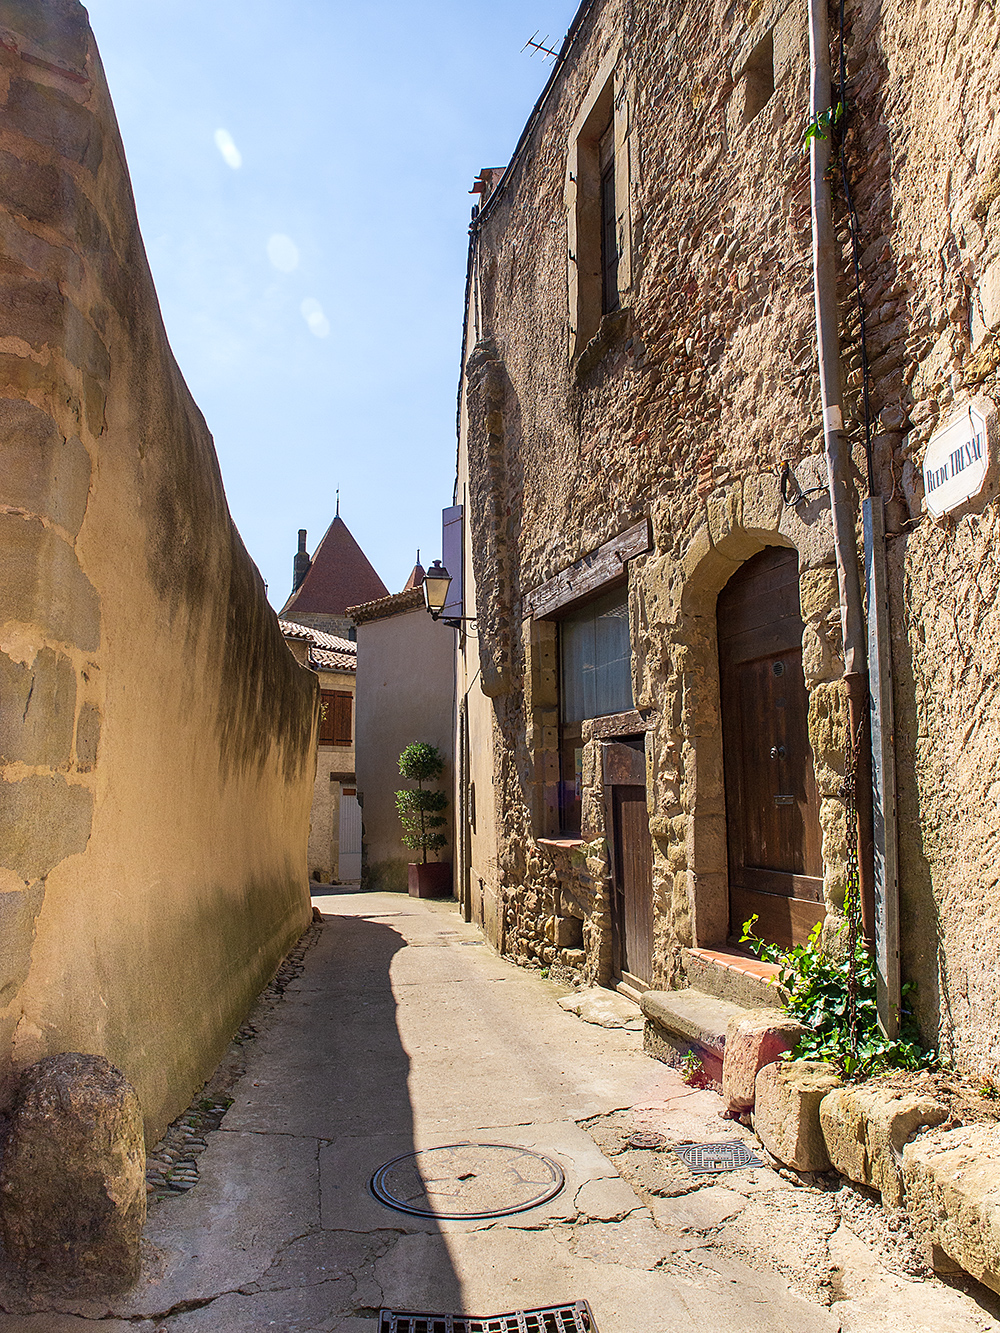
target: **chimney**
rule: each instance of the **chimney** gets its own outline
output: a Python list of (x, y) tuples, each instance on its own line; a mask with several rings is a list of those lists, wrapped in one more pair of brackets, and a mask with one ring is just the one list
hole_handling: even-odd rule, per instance
[(298, 550), (294, 558), (293, 567), (293, 580), (292, 593), (297, 592), (311, 566), (311, 562), (306, 550), (307, 530), (301, 528), (298, 532)]

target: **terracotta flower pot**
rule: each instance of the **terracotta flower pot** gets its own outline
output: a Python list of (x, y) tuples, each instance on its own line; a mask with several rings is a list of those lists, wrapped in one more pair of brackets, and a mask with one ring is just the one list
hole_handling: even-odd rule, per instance
[(437, 898), (450, 896), (452, 892), (452, 868), (450, 863), (442, 862), (429, 862), (425, 864), (411, 862), (408, 867), (408, 891), (410, 896), (421, 898)]

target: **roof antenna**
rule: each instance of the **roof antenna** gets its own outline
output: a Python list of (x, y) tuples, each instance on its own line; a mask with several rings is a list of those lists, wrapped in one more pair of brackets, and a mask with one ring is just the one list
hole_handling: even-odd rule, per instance
[(337, 488), (336, 495), (336, 512), (335, 517), (339, 517), (339, 488)]
[(537, 30), (528, 40), (522, 48), (522, 52), (531, 47), (531, 56), (540, 53), (546, 58), (556, 59), (559, 53), (545, 44), (551, 41), (547, 34), (540, 42), (536, 41), (538, 34)]

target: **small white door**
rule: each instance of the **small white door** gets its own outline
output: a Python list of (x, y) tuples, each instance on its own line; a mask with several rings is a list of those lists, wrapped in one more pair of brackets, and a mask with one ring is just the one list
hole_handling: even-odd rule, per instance
[(341, 793), (339, 831), (339, 859), (338, 878), (340, 882), (359, 881), (361, 876), (361, 853), (362, 821), (361, 808), (357, 799), (356, 788), (343, 788)]

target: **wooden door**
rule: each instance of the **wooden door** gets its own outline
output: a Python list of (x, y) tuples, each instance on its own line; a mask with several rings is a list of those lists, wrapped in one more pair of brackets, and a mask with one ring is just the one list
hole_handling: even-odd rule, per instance
[(615, 974), (622, 979), (649, 985), (652, 974), (653, 914), (652, 907), (652, 849), (646, 800), (644, 738), (637, 738), (631, 743), (609, 743), (604, 746), (603, 770), (612, 864), (612, 929)]
[(801, 665), (802, 624), (799, 602), (797, 553), (785, 548), (768, 548), (741, 566), (720, 595), (717, 605), (729, 869), (731, 938), (739, 939), (744, 921), (758, 915), (757, 935), (784, 946), (803, 941), (824, 912), (819, 804), (808, 737), (808, 698)]

